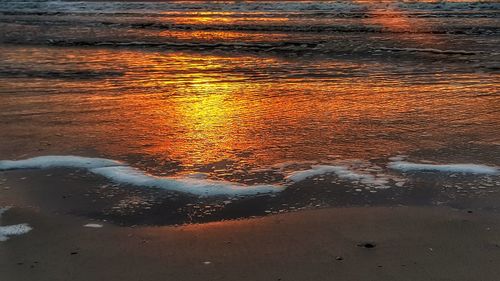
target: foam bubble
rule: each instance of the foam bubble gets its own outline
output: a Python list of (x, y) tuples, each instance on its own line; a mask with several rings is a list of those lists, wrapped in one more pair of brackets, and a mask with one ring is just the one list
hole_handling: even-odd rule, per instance
[(347, 166), (329, 165), (315, 165), (310, 167), (311, 169), (293, 172), (284, 178), (295, 182), (299, 182), (312, 177), (327, 174), (335, 174), (340, 178), (349, 180), (358, 181), (363, 184), (368, 185), (372, 185), (378, 188), (386, 188), (387, 179), (383, 178), (378, 178), (370, 174), (363, 173), (351, 170)]
[(93, 228), (102, 228), (103, 226), (102, 224), (90, 223), (83, 225), (84, 227)]
[(423, 164), (415, 163), (404, 161), (394, 161), (390, 162), (388, 166), (393, 169), (402, 171), (406, 172), (411, 171), (434, 171), (439, 172), (460, 173), (483, 174), (499, 174), (499, 168), (485, 165), (473, 164)]
[[(0, 226), (0, 241), (4, 241), (8, 240), (9, 236), (21, 235), (26, 233), (32, 230), (32, 229), (28, 224), (24, 223), (20, 224), (3, 226)], [(10, 208), (0, 208), (0, 218), (3, 213), (9, 209)]]

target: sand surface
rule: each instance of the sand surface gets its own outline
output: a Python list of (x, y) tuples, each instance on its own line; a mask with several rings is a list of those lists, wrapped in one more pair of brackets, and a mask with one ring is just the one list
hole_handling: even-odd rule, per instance
[[(0, 225), (28, 224), (33, 230), (0, 243), (0, 280), (14, 281), (103, 280), (354, 280), (468, 280), (497, 281), (500, 273), (500, 214), (496, 207), (499, 200), (495, 196), (474, 200), (456, 209), (452, 205), (430, 206), (385, 206), (326, 208), (252, 218), (175, 226), (154, 226), (125, 224), (121, 226), (110, 221), (114, 218), (96, 215), (108, 202), (97, 201), (85, 196), (85, 191), (102, 184), (102, 179), (89, 177), (84, 178), (78, 173), (71, 177), (58, 176), (57, 171), (17, 171), (0, 172), (0, 206), (14, 206), (2, 215)], [(88, 225), (102, 225), (102, 227), (88, 227)], [(128, 187), (121, 187), (126, 192)]]
[[(500, 215), (492, 213), (459, 211), (450, 208), (408, 207), (385, 208), (381, 207), (361, 207), (306, 211), (253, 219), (181, 226), (145, 227), (121, 227), (104, 223), (103, 228), (87, 228), (83, 224), (95, 222), (84, 218), (55, 214), (46, 214), (33, 208), (15, 208), (4, 214), (3, 225), (26, 221), (35, 228), (30, 233), (13, 238), (0, 244), (0, 270), (4, 280), (14, 281), (22, 280), (264, 280), (497, 280), (500, 273)], [(360, 243), (373, 243), (374, 248), (360, 247)]]

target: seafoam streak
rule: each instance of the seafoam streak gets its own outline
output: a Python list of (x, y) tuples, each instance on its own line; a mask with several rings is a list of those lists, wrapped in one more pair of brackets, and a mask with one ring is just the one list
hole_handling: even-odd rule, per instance
[(401, 171), (405, 172), (416, 171), (433, 171), (437, 172), (460, 173), (483, 174), (487, 174), (494, 175), (499, 173), (499, 168), (485, 165), (475, 164), (423, 164), (415, 163), (404, 161), (394, 161), (389, 163), (388, 167), (392, 169)]
[(117, 183), (128, 184), (139, 186), (153, 187), (202, 196), (229, 196), (252, 195), (277, 192), (282, 191), (284, 187), (277, 185), (255, 185), (251, 186), (224, 181), (219, 181), (204, 179), (172, 177), (160, 177), (151, 175), (118, 161), (101, 158), (92, 158), (76, 156), (42, 156), (21, 160), (6, 160), (0, 161), (0, 170), (25, 169), (37, 169), (61, 167), (86, 169), (90, 172), (104, 177)]
[(130, 184), (138, 186), (143, 186), (160, 188), (180, 192), (188, 193), (203, 196), (210, 196), (227, 195), (231, 196), (250, 195), (254, 195), (262, 193), (270, 193), (282, 191), (283, 187), (276, 185), (245, 185), (224, 181), (219, 181), (204, 179), (200, 179), (188, 177), (183, 178), (165, 177), (160, 177), (149, 175), (137, 169), (127, 166), (116, 166), (114, 167), (106, 167), (90, 169), (91, 172), (105, 177), (117, 183)]
[(313, 165), (311, 169), (293, 172), (284, 178), (295, 182), (299, 182), (319, 175), (328, 174), (335, 174), (338, 178), (356, 181), (366, 185), (371, 185), (377, 188), (387, 188), (388, 179), (382, 178), (378, 178), (370, 174), (362, 173), (351, 170), (347, 166), (324, 165)]
[[(21, 235), (26, 233), (32, 230), (32, 229), (28, 224), (24, 223), (22, 224), (10, 225), (4, 226), (0, 226), (0, 242), (5, 241), (9, 239), (9, 236)], [(0, 220), (2, 215), (2, 214), (10, 208), (7, 207), (5, 208), (0, 208)]]
[(102, 158), (94, 158), (75, 156), (42, 156), (21, 160), (4, 160), (0, 161), (0, 170), (23, 169), (40, 169), (58, 167), (76, 168), (87, 169), (104, 167), (115, 166), (122, 166), (127, 165), (121, 162), (113, 160)]

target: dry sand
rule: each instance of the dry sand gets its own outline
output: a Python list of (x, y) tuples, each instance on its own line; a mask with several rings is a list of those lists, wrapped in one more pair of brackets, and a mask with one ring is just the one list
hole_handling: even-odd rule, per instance
[[(82, 225), (93, 221), (79, 217), (44, 213), (35, 209), (15, 208), (4, 215), (3, 224), (27, 222), (34, 227), (33, 231), (0, 244), (0, 270), (3, 280), (14, 281), (23, 280), (36, 281), (51, 280), (305, 280), (498, 280), (500, 270), (500, 215), (493, 213), (470, 213), (447, 208), (415, 207), (360, 207), (306, 211), (253, 219), (181, 226), (145, 227), (121, 227), (105, 223), (103, 228), (87, 228)], [(359, 247), (360, 243), (373, 242), (374, 248)]]

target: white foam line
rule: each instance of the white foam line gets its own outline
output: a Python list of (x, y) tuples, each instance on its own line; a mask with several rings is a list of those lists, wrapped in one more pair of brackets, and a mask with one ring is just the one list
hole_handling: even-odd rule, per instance
[[(0, 241), (5, 241), (9, 239), (9, 236), (21, 235), (26, 233), (32, 230), (32, 229), (28, 224), (24, 223), (22, 224), (10, 225), (4, 226), (0, 226)], [(0, 208), (0, 218), (3, 213), (9, 209), (8, 207), (6, 208)]]
[(403, 171), (405, 172), (410, 171), (429, 171), (457, 173), (487, 174), (499, 174), (499, 168), (485, 165), (473, 164), (425, 164), (413, 163), (405, 161), (394, 161), (390, 162), (388, 166), (392, 169)]
[(310, 167), (311, 169), (293, 172), (284, 178), (294, 182), (299, 182), (312, 177), (320, 175), (329, 174), (334, 174), (343, 179), (358, 181), (366, 185), (372, 185), (378, 188), (387, 188), (387, 180), (383, 178), (377, 178), (372, 175), (353, 171), (346, 166), (326, 165), (315, 165)]
[(188, 193), (203, 196), (209, 196), (228, 195), (232, 196), (245, 195), (254, 195), (262, 193), (269, 193), (282, 191), (285, 188), (275, 185), (255, 185), (251, 186), (247, 185), (237, 184), (225, 181), (219, 181), (204, 179), (188, 178), (178, 178), (158, 177), (146, 174), (141, 171), (128, 166), (116, 166), (114, 167), (108, 167), (89, 169), (93, 173), (98, 174), (118, 183), (129, 184), (140, 186), (155, 187), (180, 192)]
[(284, 187), (277, 185), (254, 185), (252, 186), (228, 182), (194, 178), (157, 177), (131, 167), (121, 162), (113, 160), (100, 158), (93, 158), (74, 156), (42, 156), (23, 160), (6, 160), (0, 161), (0, 170), (44, 168), (65, 167), (87, 169), (89, 172), (103, 176), (110, 180), (119, 183), (140, 186), (153, 187), (202, 196), (210, 196), (227, 195), (231, 196), (246, 195), (252, 195), (282, 191)]
[(125, 165), (121, 162), (117, 161), (108, 159), (100, 158), (92, 158), (76, 156), (43, 156), (20, 160), (4, 160), (0, 161), (0, 170), (23, 169), (39, 169), (57, 167), (79, 168), (86, 169), (96, 168), (101, 167), (116, 166), (120, 166)]
[(90, 223), (83, 225), (84, 227), (91, 228), (102, 228), (103, 226), (102, 224)]

